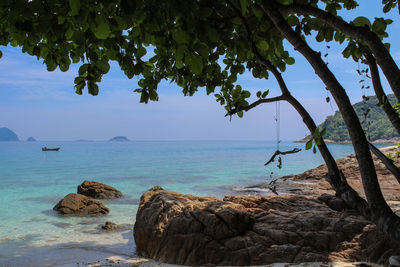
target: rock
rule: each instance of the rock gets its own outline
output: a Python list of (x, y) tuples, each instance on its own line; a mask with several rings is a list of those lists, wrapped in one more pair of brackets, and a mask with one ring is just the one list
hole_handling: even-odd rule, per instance
[(360, 215), (335, 211), (315, 199), (294, 195), (264, 197), (256, 196), (229, 196), (221, 200), (209, 197), (198, 197), (163, 190), (146, 192), (141, 198), (134, 228), (134, 236), (138, 254), (167, 263), (186, 265), (262, 265), (280, 262), (321, 262), (335, 260), (363, 260), (384, 263), (400, 246), (388, 241), (381, 243), (376, 241), (386, 239)]
[(62, 215), (66, 215), (89, 216), (93, 216), (104, 215), (109, 213), (109, 209), (103, 205), (100, 201), (91, 199), (86, 196), (79, 194), (70, 193), (57, 203), (53, 209)]
[(106, 221), (104, 226), (103, 224), (101, 227), (101, 228), (105, 230), (117, 230), (119, 228), (118, 225), (112, 222), (108, 221)]
[(9, 129), (5, 127), (1, 128), (0, 129), (0, 141), (19, 141), (19, 139), (15, 133)]
[(343, 200), (333, 195), (328, 194), (324, 193), (326, 194), (322, 194), (318, 199), (319, 200), (326, 204), (329, 207), (334, 210), (338, 211), (342, 211), (350, 208)]
[(30, 136), (32, 137), (28, 137), (26, 141), (29, 142), (36, 142), (37, 141), (34, 137)]
[(108, 141), (129, 141), (129, 139), (127, 137), (123, 136), (116, 136), (112, 138)]
[(150, 191), (155, 191), (164, 190), (161, 186), (157, 185), (155, 186), (153, 186), (153, 187), (148, 190)]
[(78, 194), (81, 194), (90, 197), (100, 199), (104, 199), (117, 198), (122, 197), (122, 193), (116, 189), (114, 187), (94, 181), (89, 181), (85, 180), (82, 184), (78, 186), (77, 190)]

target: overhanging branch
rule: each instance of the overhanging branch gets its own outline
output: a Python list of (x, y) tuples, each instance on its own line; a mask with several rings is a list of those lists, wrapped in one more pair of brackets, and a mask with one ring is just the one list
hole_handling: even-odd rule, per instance
[(286, 100), (286, 96), (284, 95), (279, 96), (270, 98), (260, 99), (248, 105), (248, 106), (236, 109), (236, 108), (232, 110), (225, 115), (226, 116), (230, 116), (235, 114), (240, 111), (247, 111), (261, 104), (266, 103), (270, 103), (279, 101)]
[(363, 42), (367, 45), (374, 55), (377, 61), (390, 85), (393, 92), (400, 102), (400, 70), (392, 57), (378, 36), (367, 27), (361, 27), (352, 25), (345, 21), (339, 17), (318, 8), (309, 5), (293, 4), (291, 5), (276, 5), (281, 13), (288, 14), (310, 15), (319, 19), (333, 28), (345, 34), (350, 37)]

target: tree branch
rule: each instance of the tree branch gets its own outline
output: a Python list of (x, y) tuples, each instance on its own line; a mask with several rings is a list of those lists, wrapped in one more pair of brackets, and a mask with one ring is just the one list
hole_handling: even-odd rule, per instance
[(272, 157), (263, 165), (266, 166), (272, 162), (274, 162), (276, 156), (281, 155), (292, 154), (297, 153), (301, 151), (301, 149), (295, 148), (293, 150), (285, 151), (276, 150), (274, 154), (273, 153)]
[(391, 104), (388, 100), (387, 96), (384, 91), (381, 83), (380, 78), (379, 72), (377, 67), (375, 59), (371, 53), (371, 52), (368, 51), (364, 53), (364, 54), (370, 69), (372, 82), (375, 93), (378, 99), (379, 104), (383, 109), (390, 121), (400, 135), (400, 119), (399, 115), (394, 109)]
[(227, 113), (225, 116), (230, 116), (235, 114), (240, 111), (247, 111), (263, 103), (270, 103), (279, 101), (286, 100), (286, 96), (284, 95), (280, 95), (282, 96), (272, 97), (273, 98), (260, 99), (252, 103), (245, 107), (237, 109), (236, 108)]
[(282, 5), (277, 5), (278, 9), (283, 13), (287, 14), (294, 13), (301, 15), (308, 15), (316, 17), (335, 29), (349, 36), (350, 37), (363, 42), (369, 47), (377, 60), (378, 65), (380, 66), (394, 93), (400, 102), (400, 70), (392, 57), (378, 36), (367, 27), (360, 27), (352, 25), (348, 23), (339, 17), (318, 8), (309, 5), (293, 4), (288, 6)]
[(398, 167), (390, 160), (377, 148), (372, 144), (369, 141), (369, 146), (371, 150), (382, 162), (386, 167), (395, 177), (400, 184), (400, 171)]

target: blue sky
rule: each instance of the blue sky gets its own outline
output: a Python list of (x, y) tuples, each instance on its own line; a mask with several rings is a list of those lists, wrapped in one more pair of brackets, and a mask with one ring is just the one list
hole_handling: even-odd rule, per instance
[[(81, 96), (75, 94), (73, 81), (79, 66), (72, 66), (66, 74), (59, 71), (47, 72), (46, 67), (35, 58), (21, 52), (19, 48), (2, 47), (3, 56), (0, 60), (0, 127), (9, 127), (22, 139), (32, 136), (39, 140), (75, 140), (80, 139), (105, 140), (117, 135), (123, 135), (133, 140), (275, 140), (275, 104), (262, 105), (246, 113), (242, 119), (235, 117), (230, 120), (224, 117), (225, 111), (212, 96), (208, 96), (202, 91), (191, 97), (183, 97), (180, 88), (173, 84), (164, 83), (159, 86), (160, 101), (147, 104), (139, 104), (139, 95), (132, 91), (137, 88), (137, 79), (128, 80), (119, 69), (117, 64), (113, 64), (109, 74), (105, 75), (100, 85), (100, 95), (93, 97), (85, 93)], [(287, 48), (295, 57), (296, 63), (283, 74), (289, 88), (309, 111), (317, 123), (322, 122), (326, 116), (334, 113), (336, 106), (325, 102), (327, 94), (325, 88), (306, 61), (287, 44)], [(350, 59), (343, 59), (341, 52), (344, 47), (332, 43), (328, 58), (329, 65), (350, 96), (352, 102), (360, 102), (362, 94), (356, 72), (357, 64)], [(294, 140), (304, 137), (308, 132), (297, 113), (287, 103), (281, 103), (281, 140)], [(260, 90), (270, 89), (270, 96), (279, 95), (279, 90), (274, 80), (267, 81), (255, 79), (246, 72), (239, 80), (244, 88), (253, 92)], [(390, 36), (391, 52), (398, 64), (400, 57), (400, 38), (394, 34), (400, 31), (397, 9), (386, 16), (395, 20), (388, 30)], [(355, 11), (345, 15), (347, 19), (362, 15), (370, 18), (382, 16), (380, 1), (358, 1), (364, 3)], [(312, 41), (311, 45), (325, 53), (325, 45)]]

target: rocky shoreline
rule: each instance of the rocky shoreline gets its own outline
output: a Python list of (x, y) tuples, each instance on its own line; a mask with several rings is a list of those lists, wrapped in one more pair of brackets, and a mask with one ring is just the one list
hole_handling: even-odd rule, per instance
[[(364, 261), (374, 264), (388, 264), (389, 258), (394, 255), (400, 255), (400, 243), (392, 241), (379, 232), (374, 226), (355, 211), (348, 209), (344, 202), (334, 196), (334, 192), (323, 178), (327, 172), (326, 166), (322, 165), (298, 175), (282, 177), (274, 183), (274, 191), (280, 195), (266, 196), (228, 196), (221, 200), (210, 197), (197, 197), (159, 189), (147, 192), (142, 196), (135, 224), (134, 235), (138, 253), (143, 256), (171, 264), (196, 265), (259, 265), (283, 262), (295, 263), (340, 261), (345, 262)], [(400, 210), (400, 185), (375, 157), (375, 164), (384, 195), (393, 209)], [(353, 188), (363, 195), (361, 182), (356, 160), (353, 154), (337, 161)], [(396, 146), (382, 149), (385, 154), (394, 154), (397, 150)], [(272, 187), (270, 183), (257, 186), (264, 189)]]
[[(324, 194), (336, 194), (324, 177), (327, 175), (327, 168), (325, 164), (323, 164), (315, 168), (308, 170), (300, 174), (285, 176), (278, 179), (271, 183), (263, 183), (249, 188), (268, 189), (274, 186), (278, 194), (292, 194), (312, 197), (316, 198)], [(392, 208), (398, 208), (396, 202), (400, 200), (400, 188), (399, 184), (392, 174), (386, 168), (382, 162), (374, 155), (373, 156), (374, 162), (381, 188), (386, 200), (392, 205)], [(343, 158), (336, 160), (338, 166), (343, 172), (348, 182), (361, 196), (365, 197), (355, 154), (351, 154)], [(391, 146), (379, 149), (386, 155), (389, 154), (394, 158), (396, 158), (397, 146)], [(398, 167), (400, 167), (400, 162), (398, 158), (395, 162)]]

